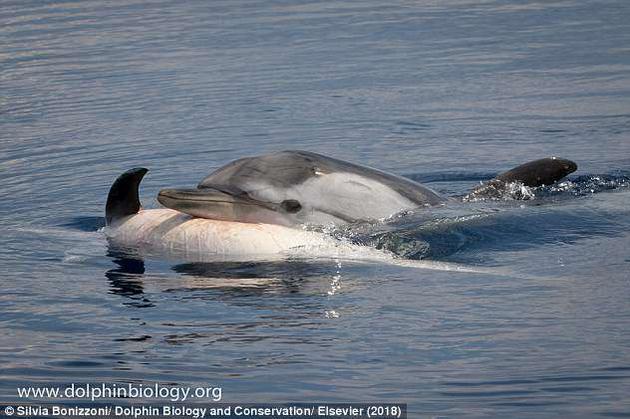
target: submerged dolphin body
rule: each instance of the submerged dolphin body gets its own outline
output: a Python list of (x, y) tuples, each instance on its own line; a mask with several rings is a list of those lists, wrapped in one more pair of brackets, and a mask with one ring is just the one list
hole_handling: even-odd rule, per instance
[[(399, 212), (420, 207), (441, 205), (448, 200), (426, 186), (403, 177), (306, 151), (283, 151), (265, 155), (240, 159), (223, 166), (203, 179), (195, 189), (164, 189), (159, 192), (158, 201), (166, 207), (201, 218), (246, 222), (259, 222), (289, 226), (308, 224), (340, 224), (364, 220), (382, 219)], [(499, 175), (489, 183), (475, 189), (473, 193), (480, 194), (489, 189), (497, 190), (502, 184), (518, 181), (528, 186), (538, 186), (555, 182), (575, 170), (577, 166), (572, 161), (556, 158), (548, 158), (530, 162)]]

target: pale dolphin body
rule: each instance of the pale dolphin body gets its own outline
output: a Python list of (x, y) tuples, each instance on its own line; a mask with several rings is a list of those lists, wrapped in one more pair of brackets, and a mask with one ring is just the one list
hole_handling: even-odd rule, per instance
[(167, 253), (189, 261), (222, 260), (240, 259), (245, 256), (252, 259), (273, 259), (277, 257), (289, 257), (309, 249), (315, 252), (319, 249), (327, 249), (330, 256), (334, 256), (335, 249), (348, 246), (326, 234), (272, 224), (246, 223), (198, 218), (170, 209), (147, 209), (117, 220), (105, 228), (105, 233), (109, 239), (119, 245), (142, 248), (152, 252)]
[(134, 249), (134, 253), (144, 256), (155, 256), (192, 262), (240, 261), (271, 261), (297, 259), (348, 261), (353, 263), (384, 264), (409, 268), (505, 275), (510, 274), (501, 270), (469, 266), (447, 262), (424, 260), (405, 260), (397, 257), (389, 252), (336, 239), (325, 233), (292, 228), (273, 224), (245, 223), (197, 218), (169, 209), (141, 209), (137, 213), (118, 218), (103, 229), (111, 245)]

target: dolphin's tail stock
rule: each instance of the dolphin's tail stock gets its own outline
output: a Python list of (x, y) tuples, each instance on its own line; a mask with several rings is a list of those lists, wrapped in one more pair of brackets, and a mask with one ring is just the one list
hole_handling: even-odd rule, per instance
[(107, 200), (106, 207), (106, 221), (108, 225), (120, 218), (137, 213), (141, 207), (138, 194), (139, 185), (144, 176), (149, 170), (145, 168), (135, 168), (127, 171), (122, 174), (115, 180), (110, 189)]
[(560, 180), (569, 174), (577, 170), (577, 164), (571, 160), (555, 157), (549, 157), (532, 161), (525, 163), (505, 172), (499, 174), (494, 178), (489, 181), (483, 183), (472, 190), (467, 197), (484, 196), (490, 196), (495, 195), (497, 191), (504, 190), (506, 185), (511, 183), (518, 182), (528, 187), (536, 187), (544, 185), (550, 185)]

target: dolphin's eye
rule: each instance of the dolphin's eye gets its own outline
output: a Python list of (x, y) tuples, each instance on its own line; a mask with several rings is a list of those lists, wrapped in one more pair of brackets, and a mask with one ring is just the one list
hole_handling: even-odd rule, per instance
[(289, 213), (295, 213), (299, 212), (302, 208), (302, 207), (299, 201), (292, 199), (287, 199), (289, 200), (285, 200), (280, 203), (280, 207), (284, 210)]

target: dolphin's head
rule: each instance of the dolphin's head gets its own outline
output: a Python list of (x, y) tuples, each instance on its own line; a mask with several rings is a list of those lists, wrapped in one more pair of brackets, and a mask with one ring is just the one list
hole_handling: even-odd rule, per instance
[(280, 202), (269, 202), (253, 198), (246, 192), (236, 188), (216, 187), (206, 187), (195, 189), (164, 189), (159, 192), (157, 200), (166, 207), (177, 210), (197, 217), (220, 220), (255, 223), (265, 223), (291, 226), (299, 223), (298, 218), (300, 213), (303, 209), (299, 201), (292, 199), (286, 199)]
[(234, 161), (216, 170), (201, 180), (196, 189), (166, 189), (159, 192), (158, 201), (165, 206), (197, 217), (242, 222), (279, 224), (287, 226), (308, 225), (337, 225), (365, 220), (386, 218), (400, 211), (430, 204), (434, 205), (444, 201), (441, 197), (429, 189), (410, 180), (365, 167), (305, 151), (284, 151), (256, 157), (248, 157)]

